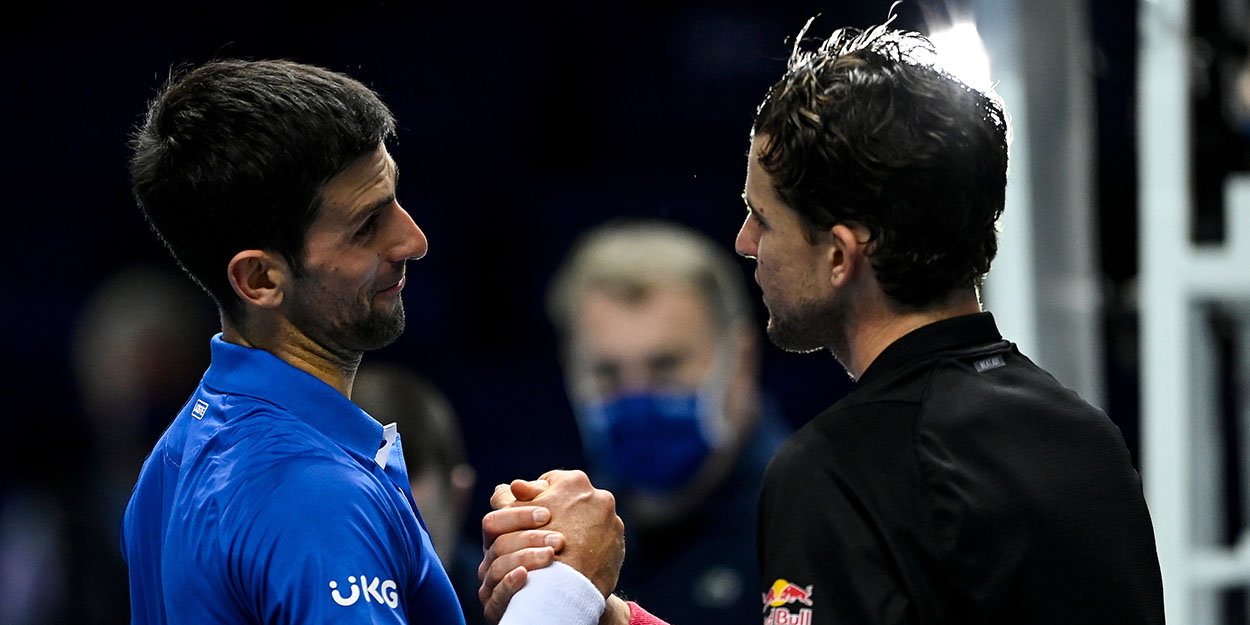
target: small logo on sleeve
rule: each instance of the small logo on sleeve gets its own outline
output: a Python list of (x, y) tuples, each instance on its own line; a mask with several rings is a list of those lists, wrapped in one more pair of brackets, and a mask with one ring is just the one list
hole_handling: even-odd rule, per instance
[(197, 399), (193, 408), (192, 413), (197, 420), (201, 420), (204, 417), (209, 406), (204, 400)]
[(996, 355), (985, 359), (974, 362), (974, 368), (978, 373), (1006, 366), (1005, 359), (1000, 355)]
[(356, 604), (362, 596), (367, 603), (375, 602), (393, 608), (397, 608), (399, 604), (399, 595), (397, 591), (397, 584), (391, 580), (382, 580), (376, 576), (371, 579), (366, 576), (348, 576), (349, 595), (345, 598), (340, 591), (338, 581), (330, 580), (331, 597), (338, 606), (348, 607)]
[(813, 611), (810, 607), (799, 609), (797, 613), (790, 611), (790, 604), (797, 603), (807, 606), (812, 606), (813, 585), (801, 587), (784, 579), (777, 579), (763, 596), (764, 625), (810, 625), (812, 621)]

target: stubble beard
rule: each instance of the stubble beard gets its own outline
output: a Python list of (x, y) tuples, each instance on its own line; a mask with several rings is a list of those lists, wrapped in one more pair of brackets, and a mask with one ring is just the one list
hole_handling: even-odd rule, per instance
[[(402, 335), (407, 322), (402, 299), (396, 299), (394, 311), (385, 312), (369, 306), (364, 314), (353, 317), (341, 310), (329, 312), (305, 303), (294, 307), (291, 321), (303, 332), (319, 344), (333, 352), (348, 356), (382, 348), (392, 343)], [(332, 322), (328, 318), (335, 312), (339, 313)]]
[(833, 295), (826, 299), (812, 299), (801, 302), (792, 310), (782, 314), (771, 310), (767, 330), (767, 335), (772, 343), (783, 350), (798, 353), (808, 353), (827, 348), (841, 360), (846, 348), (845, 326), (846, 312), (845, 307), (840, 304)]
[(398, 299), (394, 312), (388, 314), (372, 310), (362, 319), (353, 323), (342, 324), (337, 330), (338, 339), (343, 343), (361, 351), (375, 350), (390, 345), (400, 337), (405, 329), (406, 317), (402, 299)]

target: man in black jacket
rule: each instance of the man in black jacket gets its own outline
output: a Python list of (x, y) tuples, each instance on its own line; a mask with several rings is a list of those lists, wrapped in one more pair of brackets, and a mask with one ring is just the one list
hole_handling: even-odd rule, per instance
[[(978, 287), (997, 251), (996, 225), (1004, 206), (1007, 162), (1006, 115), (996, 96), (971, 88), (933, 64), (933, 46), (921, 35), (887, 29), (887, 24), (864, 31), (843, 28), (811, 52), (797, 44), (784, 76), (767, 94), (754, 123), (744, 198), (749, 212), (736, 241), (738, 253), (757, 260), (756, 278), (769, 311), (768, 336), (777, 346), (794, 351), (829, 350), (857, 382), (850, 394), (807, 424), (783, 445), (766, 472), (760, 506), (758, 546), (763, 583), (760, 616), (765, 625), (998, 623), (1029, 624), (1163, 623), (1162, 589), (1153, 533), (1139, 478), (1119, 431), (1102, 412), (1078, 398), (1002, 339), (989, 312), (981, 312)], [(501, 509), (484, 526), (494, 535), (517, 527)], [(500, 507), (530, 496), (526, 486), (496, 493)], [(490, 554), (506, 553), (510, 538), (502, 537)], [(629, 620), (642, 623), (642, 611), (630, 606)], [(501, 587), (491, 601), (501, 602), (510, 590)], [(501, 557), (489, 566), (504, 569), (511, 560)]]

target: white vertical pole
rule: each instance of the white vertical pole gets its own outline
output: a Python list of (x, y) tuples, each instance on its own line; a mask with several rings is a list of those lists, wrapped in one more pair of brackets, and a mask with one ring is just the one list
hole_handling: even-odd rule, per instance
[(1186, 344), (1193, 318), (1185, 285), (1184, 259), (1189, 249), (1190, 173), (1188, 78), (1186, 47), (1188, 32), (1188, 0), (1142, 0), (1139, 4), (1139, 48), (1138, 75), (1139, 111), (1138, 140), (1140, 216), (1139, 225), (1140, 262), (1142, 455), (1144, 487), (1154, 523), (1164, 585), (1167, 623), (1192, 624), (1197, 615), (1190, 557), (1195, 509), (1190, 498), (1193, 440), (1188, 420), (1192, 395), (1191, 372), (1186, 369), (1189, 355)]
[(1105, 406), (1101, 320), (1102, 302), (1093, 193), (1093, 84), (1089, 22), (1085, 3), (1077, 0), (1024, 0), (1003, 3), (983, 0), (973, 5), (990, 53), (992, 73), (1011, 116), (1013, 131), (1007, 199), (1000, 238), (1000, 254), (987, 281), (985, 297), (1003, 332), (1060, 381), (1097, 406)]

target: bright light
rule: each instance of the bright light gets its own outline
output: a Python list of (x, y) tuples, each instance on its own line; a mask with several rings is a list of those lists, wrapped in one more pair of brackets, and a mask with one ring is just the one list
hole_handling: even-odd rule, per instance
[(936, 47), (938, 65), (970, 86), (978, 90), (987, 91), (992, 88), (989, 57), (974, 23), (970, 21), (957, 21), (947, 28), (932, 32), (929, 38)]

